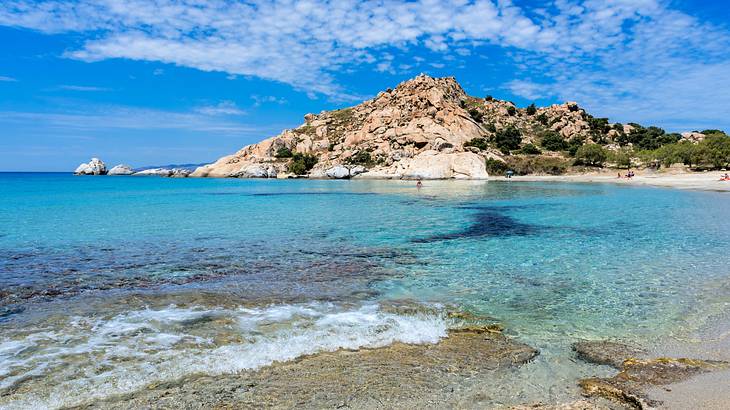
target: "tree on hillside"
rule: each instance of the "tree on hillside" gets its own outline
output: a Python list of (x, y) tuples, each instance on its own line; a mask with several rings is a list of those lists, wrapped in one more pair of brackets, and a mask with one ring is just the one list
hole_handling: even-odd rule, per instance
[(597, 144), (586, 144), (577, 149), (575, 156), (576, 160), (576, 163), (592, 166), (602, 166), (606, 160), (608, 156), (607, 152), (604, 148)]

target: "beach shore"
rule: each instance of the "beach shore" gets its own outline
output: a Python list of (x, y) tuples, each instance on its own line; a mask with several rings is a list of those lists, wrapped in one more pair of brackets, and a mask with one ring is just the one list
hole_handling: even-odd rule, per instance
[[(721, 176), (725, 174), (725, 171), (702, 172), (680, 172), (671, 170), (662, 172), (640, 171), (636, 171), (636, 176), (630, 179), (617, 177), (618, 171), (613, 170), (601, 172), (569, 175), (537, 175), (515, 176), (509, 179), (501, 176), (491, 176), (490, 180), (507, 180), (517, 182), (544, 182), (548, 181), (563, 182), (610, 183), (625, 185), (650, 186), (695, 190), (718, 191), (730, 191), (730, 181), (720, 181)], [(625, 170), (620, 173), (625, 176)]]

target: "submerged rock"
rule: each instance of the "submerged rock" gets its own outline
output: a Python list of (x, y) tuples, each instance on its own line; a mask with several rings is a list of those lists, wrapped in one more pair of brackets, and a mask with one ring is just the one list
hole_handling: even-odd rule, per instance
[(646, 351), (640, 348), (631, 346), (623, 343), (603, 340), (605, 341), (580, 341), (573, 344), (572, 348), (578, 358), (591, 363), (611, 366), (620, 369), (625, 360), (644, 357), (646, 356)]
[(665, 385), (682, 381), (699, 374), (728, 368), (730, 364), (725, 362), (680, 358), (659, 358), (646, 360), (634, 359), (628, 359), (623, 362), (620, 373), (610, 378), (591, 378), (583, 379), (578, 383), (586, 396), (603, 397), (636, 408), (643, 409), (656, 407), (662, 403), (648, 397), (645, 393), (646, 388), (654, 386)]
[(132, 175), (134, 172), (131, 166), (124, 164), (120, 164), (115, 166), (108, 171), (108, 175)]
[(201, 408), (219, 407), (252, 408), (394, 408), (453, 407), (459, 399), (459, 390), (471, 377), (489, 377), (495, 372), (526, 363), (538, 354), (537, 350), (509, 338), (498, 332), (461, 330), (449, 332), (449, 336), (436, 344), (413, 345), (398, 342), (382, 348), (327, 352), (232, 375), (210, 376), (191, 376), (182, 380), (151, 385), (133, 394), (89, 405), (90, 408), (135, 408), (152, 406), (156, 408)]
[(105, 175), (107, 172), (106, 164), (98, 158), (92, 158), (89, 163), (83, 163), (78, 166), (74, 172), (77, 175)]

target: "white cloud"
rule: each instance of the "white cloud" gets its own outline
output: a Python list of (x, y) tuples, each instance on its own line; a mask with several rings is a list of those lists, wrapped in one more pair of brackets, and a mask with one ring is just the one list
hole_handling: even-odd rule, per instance
[(238, 135), (261, 131), (260, 127), (247, 125), (199, 112), (179, 112), (124, 106), (106, 106), (90, 108), (86, 106), (83, 110), (52, 112), (28, 112), (8, 111), (0, 112), (0, 124), (7, 126), (21, 126), (31, 129), (35, 127), (66, 134), (71, 133), (88, 132), (97, 134), (104, 130), (138, 130), (143, 131), (152, 130), (193, 131), (215, 133), (219, 135)]
[(254, 100), (254, 107), (257, 107), (267, 103), (271, 103), (281, 105), (287, 104), (288, 102), (284, 97), (269, 96), (251, 95), (251, 99)]
[(61, 85), (57, 87), (60, 89), (73, 91), (90, 92), (106, 91), (110, 91), (110, 89), (109, 88), (90, 86), (68, 85)]
[(196, 112), (206, 115), (244, 115), (246, 112), (238, 108), (234, 101), (225, 100), (215, 105), (207, 106), (200, 107), (196, 109)]
[(156, 68), (158, 69), (153, 70), (152, 74), (155, 76), (159, 76), (164, 74), (164, 70), (160, 68)]
[(0, 76), (0, 82), (17, 82), (18, 80), (12, 77), (4, 76)]
[[(515, 71), (516, 80), (505, 87), (527, 98), (548, 97), (579, 100), (595, 110), (607, 113), (630, 114), (632, 106), (647, 103), (646, 119), (668, 120), (678, 118), (685, 106), (676, 101), (704, 97), (705, 106), (729, 107), (726, 89), (706, 88), (727, 85), (720, 79), (706, 79), (704, 75), (727, 78), (730, 44), (729, 30), (708, 25), (687, 14), (669, 8), (670, 2), (663, 0), (545, 0), (529, 11), (508, 0), (366, 0), (252, 0), (247, 2), (232, 0), (76, 0), (7, 0), (0, 4), (0, 25), (30, 28), (48, 33), (70, 32), (87, 33), (85, 42), (69, 49), (65, 56), (87, 62), (115, 58), (160, 62), (227, 74), (229, 78), (252, 76), (289, 84), (313, 97), (323, 94), (342, 101), (362, 98), (339, 85), (337, 75), (358, 66), (382, 72), (394, 72), (398, 62), (391, 53), (407, 53), (421, 46), (443, 55), (443, 62), (455, 56), (480, 56), (487, 46), (503, 48), (507, 57), (499, 63)], [(410, 58), (420, 64), (422, 57), (415, 56)]]

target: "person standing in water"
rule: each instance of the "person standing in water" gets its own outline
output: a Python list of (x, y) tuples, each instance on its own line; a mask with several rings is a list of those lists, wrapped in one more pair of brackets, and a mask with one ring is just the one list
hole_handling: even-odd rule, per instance
[(422, 188), (423, 185), (421, 180), (419, 179), (417, 182), (416, 186), (418, 189)]

